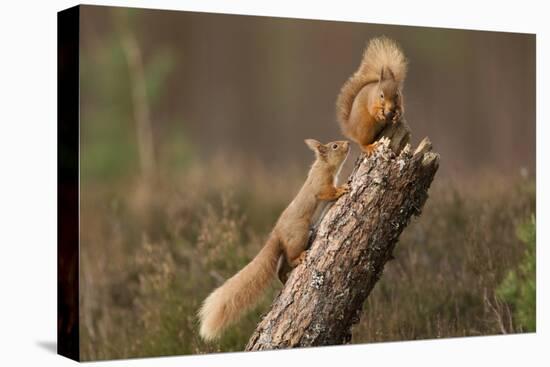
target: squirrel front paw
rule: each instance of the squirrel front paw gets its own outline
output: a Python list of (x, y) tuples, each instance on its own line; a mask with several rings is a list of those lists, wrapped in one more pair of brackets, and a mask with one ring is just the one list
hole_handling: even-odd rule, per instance
[(349, 184), (346, 183), (337, 188), (337, 196), (339, 197), (345, 194), (350, 192), (351, 189)]
[(402, 114), (400, 109), (396, 109), (392, 119), (392, 121), (394, 124), (398, 122), (401, 118)]

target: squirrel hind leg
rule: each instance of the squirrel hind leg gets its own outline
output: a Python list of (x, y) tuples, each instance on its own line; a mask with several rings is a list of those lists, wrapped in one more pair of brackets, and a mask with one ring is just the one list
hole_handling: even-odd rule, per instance
[(305, 250), (304, 250), (295, 258), (290, 260), (290, 266), (294, 268), (301, 264), (303, 261), (304, 263), (307, 254)]
[(284, 285), (288, 279), (289, 275), (292, 270), (303, 262), (304, 262), (306, 257), (307, 253), (306, 251), (302, 251), (298, 256), (292, 259), (287, 259), (286, 255), (280, 255), (277, 266), (277, 274), (280, 281)]
[(288, 278), (289, 273), (292, 269), (289, 265), (284, 255), (280, 255), (277, 266), (277, 274), (279, 279), (283, 285), (285, 284)]

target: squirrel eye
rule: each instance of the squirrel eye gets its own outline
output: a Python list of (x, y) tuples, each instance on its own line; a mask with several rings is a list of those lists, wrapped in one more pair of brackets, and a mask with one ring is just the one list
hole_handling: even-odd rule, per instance
[(339, 147), (337, 146), (339, 145), (335, 144), (331, 147), (335, 150)]
[(380, 94), (380, 98), (383, 99), (384, 98), (384, 94), (382, 91)]

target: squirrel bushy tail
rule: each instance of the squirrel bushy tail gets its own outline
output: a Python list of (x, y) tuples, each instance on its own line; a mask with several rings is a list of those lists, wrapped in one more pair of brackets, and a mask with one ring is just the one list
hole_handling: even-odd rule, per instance
[(205, 300), (199, 312), (200, 326), (200, 334), (203, 339), (208, 340), (216, 339), (226, 327), (238, 320), (246, 311), (256, 304), (264, 290), (275, 275), (278, 259), (282, 252), (277, 235), (271, 234), (265, 245), (253, 260), (221, 286), (212, 292)]
[(401, 49), (396, 42), (386, 37), (382, 36), (371, 40), (363, 54), (362, 60), (358, 69), (347, 81), (342, 88), (337, 100), (337, 118), (341, 124), (347, 123), (355, 98), (364, 86), (370, 83), (378, 81), (383, 73), (389, 72), (397, 83), (401, 83), (405, 80), (407, 69), (407, 61)]

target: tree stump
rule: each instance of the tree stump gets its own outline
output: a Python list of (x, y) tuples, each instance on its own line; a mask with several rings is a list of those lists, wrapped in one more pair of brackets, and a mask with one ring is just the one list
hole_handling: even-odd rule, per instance
[(267, 313), (258, 325), (246, 346), (246, 350), (259, 350), (343, 344), (351, 341), (351, 326), (358, 322), (364, 302), (380, 277), (386, 262), (392, 258), (392, 253), (399, 236), (413, 215), (419, 215), (428, 196), (427, 191), (438, 168), (439, 155), (431, 151), (431, 144), (426, 137), (413, 154), (409, 143), (410, 130), (404, 121), (386, 128), (374, 154), (368, 158), (361, 154), (348, 181), (351, 188), (350, 193), (341, 197), (329, 208), (310, 238), (310, 247), (304, 262), (292, 271), (285, 285)]

